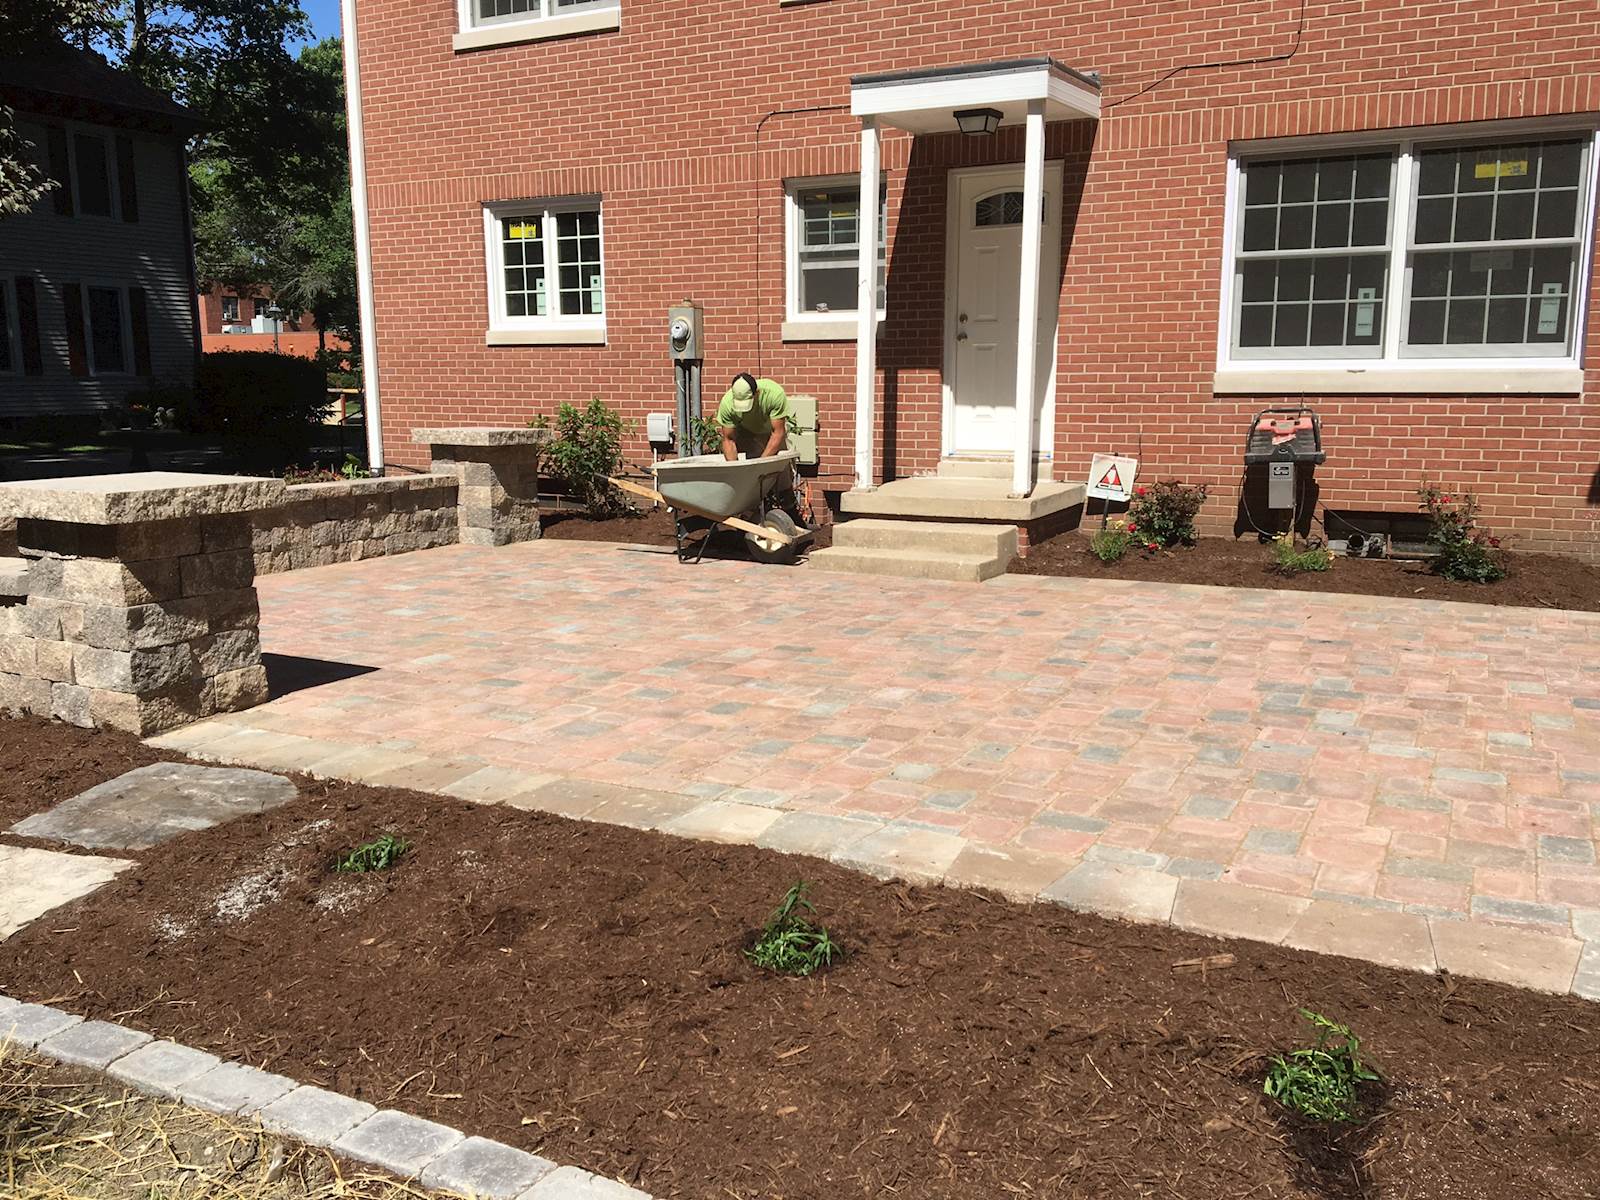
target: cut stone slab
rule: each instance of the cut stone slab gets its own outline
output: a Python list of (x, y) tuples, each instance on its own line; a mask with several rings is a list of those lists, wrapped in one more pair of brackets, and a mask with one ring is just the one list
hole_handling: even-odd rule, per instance
[(542, 1158), (481, 1137), (467, 1137), (423, 1167), (419, 1181), (425, 1188), (447, 1191), (481, 1200), (513, 1200), (556, 1169), (556, 1164)]
[(183, 1085), (179, 1090), (179, 1098), (189, 1105), (226, 1116), (249, 1115), (292, 1091), (298, 1086), (294, 1080), (239, 1063), (223, 1062), (214, 1069)]
[(513, 798), (532, 791), (554, 780), (555, 776), (545, 773), (536, 773), (495, 766), (485, 766), (464, 777), (439, 789), (442, 794), (478, 803), (491, 804), (508, 802)]
[(73, 1025), (39, 1044), (39, 1050), (60, 1062), (101, 1070), (107, 1068), (111, 1063), (151, 1041), (151, 1035), (111, 1023), (99, 1021), (86, 1021)]
[(528, 427), (445, 427), (441, 428), (418, 428), (412, 430), (412, 443), (426, 445), (490, 447), (539, 445), (548, 440), (549, 431)]
[(730, 801), (712, 800), (700, 803), (688, 812), (662, 826), (663, 831), (680, 836), (713, 842), (737, 844), (755, 842), (782, 814), (780, 810)]
[(0, 940), (8, 937), (50, 910), (86, 895), (113, 879), (117, 873), (133, 865), (132, 860), (70, 854), (42, 849), (0, 845)]
[(1283, 944), (1295, 948), (1359, 959), (1404, 969), (1431, 972), (1436, 968), (1436, 960), (1426, 918), (1416, 914), (1369, 909), (1339, 901), (1321, 899), (1313, 900), (1285, 937)]
[(263, 812), (291, 801), (298, 795), (296, 786), (287, 778), (257, 770), (203, 766), (187, 763), (157, 763), (137, 768), (21, 821), (10, 830), (18, 835), (66, 842), (90, 848), (146, 849), (185, 832), (203, 829), (245, 815)]
[(1276, 944), (1281, 943), (1312, 902), (1306, 899), (1223, 881), (1184, 879), (1179, 886), (1172, 921), (1176, 927), (1220, 937), (1236, 937)]
[(603, 803), (626, 800), (634, 790), (618, 785), (574, 779), (558, 779), (520, 797), (517, 807), (548, 812), (575, 818), (586, 817)]
[(517, 1200), (651, 1200), (648, 1194), (611, 1180), (568, 1166), (553, 1171), (520, 1196)]
[(621, 789), (625, 794), (603, 801), (584, 815), (587, 820), (603, 822), (641, 830), (656, 830), (685, 815), (701, 803), (698, 799), (673, 793), (640, 789)]
[(1575, 939), (1477, 921), (1431, 920), (1430, 925), (1438, 967), (1457, 975), (1496, 981), (1541, 991), (1565, 994), (1571, 989), (1584, 944)]
[(403, 1178), (414, 1178), (433, 1160), (464, 1139), (464, 1135), (455, 1129), (393, 1110), (382, 1110), (339, 1138), (332, 1147), (336, 1152), (391, 1172)]
[(15, 599), (26, 597), (28, 589), (29, 560), (18, 557), (0, 557), (0, 597)]
[(255, 1116), (266, 1130), (322, 1147), (328, 1146), (378, 1112), (373, 1105), (313, 1086), (301, 1086), (266, 1105)]
[(170, 1099), (177, 1098), (184, 1085), (219, 1067), (220, 1060), (214, 1055), (168, 1041), (149, 1043), (112, 1063), (107, 1071), (111, 1078), (143, 1092)]
[(21, 1003), (6, 1009), (0, 1016), (0, 1042), (8, 1041), (28, 1049), (33, 1049), (45, 1041), (82, 1022), (81, 1018), (44, 1005)]
[(1172, 915), (1179, 881), (1177, 877), (1152, 869), (1107, 862), (1082, 862), (1040, 893), (1041, 898), (1055, 902), (1074, 910), (1148, 923), (1167, 923)]
[(152, 471), (0, 483), (0, 515), (91, 525), (126, 524), (214, 514), (252, 511), (280, 504), (286, 487), (281, 480), (238, 476)]
[(824, 814), (800, 812), (785, 812), (757, 840), (757, 846), (789, 853), (811, 855), (826, 858), (883, 827), (882, 822)]
[(1047, 887), (1065, 875), (1078, 862), (1074, 858), (1016, 847), (997, 848), (969, 844), (956, 858), (945, 873), (946, 882), (966, 886), (990, 888), (1012, 899), (1033, 901)]
[(830, 858), (838, 864), (866, 872), (880, 878), (895, 878), (917, 883), (938, 882), (967, 845), (966, 839), (956, 835), (916, 827), (890, 824), (835, 851)]

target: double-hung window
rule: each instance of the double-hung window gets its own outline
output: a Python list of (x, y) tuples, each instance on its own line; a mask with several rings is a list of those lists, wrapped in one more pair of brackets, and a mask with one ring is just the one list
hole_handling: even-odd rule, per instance
[[(788, 340), (855, 338), (858, 307), (860, 185), (857, 175), (832, 179), (790, 181), (787, 187), (787, 313), (782, 335)], [(886, 189), (879, 190), (877, 313), (883, 314), (886, 271)]]
[(520, 41), (537, 40), (620, 28), (621, 0), (459, 0), (459, 30), (454, 39), (455, 50), (468, 50)]
[(9, 276), (0, 276), (0, 375), (19, 373), (21, 369), (19, 322), (13, 282)]
[(91, 284), (84, 287), (89, 353), (89, 370), (92, 375), (125, 374), (133, 373), (129, 350), (131, 339), (129, 327), (129, 310), (124, 288)]
[(1565, 380), (1581, 388), (1582, 301), (1593, 221), (1594, 128), (1533, 130), (1523, 125), (1505, 137), (1419, 135), (1384, 143), (1319, 142), (1305, 149), (1251, 148), (1231, 162), (1229, 240), (1217, 379), (1219, 390), (1513, 391), (1562, 390)]
[(238, 324), (241, 319), (241, 309), (240, 296), (220, 296), (221, 320), (229, 324)]
[(488, 205), (484, 212), (489, 296), (489, 344), (601, 343), (605, 340), (605, 307), (601, 209), (598, 199)]

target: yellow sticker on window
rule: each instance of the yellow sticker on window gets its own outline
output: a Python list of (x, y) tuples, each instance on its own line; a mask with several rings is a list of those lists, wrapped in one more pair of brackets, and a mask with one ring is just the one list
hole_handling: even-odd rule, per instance
[(1521, 177), (1529, 174), (1529, 161), (1524, 160), (1494, 160), (1475, 163), (1474, 177), (1481, 180), (1502, 177)]
[(508, 235), (509, 239), (532, 239), (538, 237), (538, 223), (526, 222), (517, 222), (510, 225)]

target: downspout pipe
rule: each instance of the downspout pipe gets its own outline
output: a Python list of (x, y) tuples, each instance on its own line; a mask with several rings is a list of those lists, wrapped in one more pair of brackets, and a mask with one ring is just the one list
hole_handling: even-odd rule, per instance
[(385, 465), (375, 317), (375, 294), (373, 285), (363, 120), (358, 55), (356, 0), (341, 0), (342, 47), (346, 100), (352, 208), (358, 282), (358, 302), (368, 466), (373, 475), (383, 475)]

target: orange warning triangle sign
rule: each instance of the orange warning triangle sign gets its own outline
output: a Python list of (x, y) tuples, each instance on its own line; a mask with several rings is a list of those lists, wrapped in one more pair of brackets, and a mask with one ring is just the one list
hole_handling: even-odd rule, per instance
[(1096, 486), (1121, 490), (1122, 486), (1117, 468), (1113, 463)]

